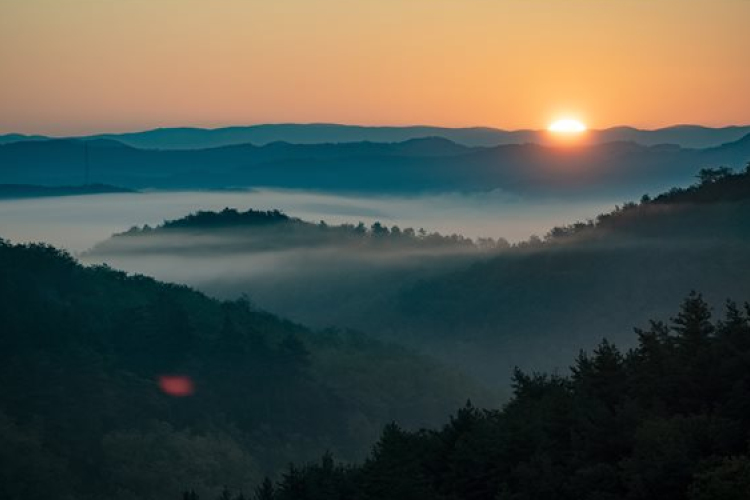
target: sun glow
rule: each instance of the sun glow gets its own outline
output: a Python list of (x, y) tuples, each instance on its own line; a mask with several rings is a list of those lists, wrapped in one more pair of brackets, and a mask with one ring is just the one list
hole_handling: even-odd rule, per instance
[(548, 130), (553, 133), (560, 134), (579, 134), (586, 131), (587, 127), (581, 122), (577, 120), (573, 119), (561, 119), (556, 121), (549, 125)]

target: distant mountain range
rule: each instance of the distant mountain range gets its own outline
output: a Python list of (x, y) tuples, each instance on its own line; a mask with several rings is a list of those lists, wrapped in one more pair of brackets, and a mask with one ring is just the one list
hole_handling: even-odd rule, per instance
[(75, 196), (97, 194), (128, 193), (134, 192), (133, 190), (109, 185), (97, 184), (70, 186), (45, 186), (21, 184), (0, 184), (0, 200), (5, 199), (35, 198), (42, 197)]
[[(539, 144), (554, 144), (555, 139), (543, 130), (516, 130), (512, 131), (486, 127), (452, 128), (427, 126), (379, 127), (327, 124), (262, 124), (212, 129), (196, 128), (162, 128), (138, 132), (115, 134), (101, 134), (76, 138), (81, 139), (113, 139), (132, 147), (150, 149), (200, 149), (242, 144), (264, 145), (278, 141), (299, 144), (341, 143), (356, 142), (401, 142), (413, 139), (429, 137), (441, 137), (461, 145), (490, 147), (501, 145), (534, 143)], [(750, 126), (736, 126), (713, 128), (694, 125), (679, 125), (653, 130), (645, 130), (629, 127), (618, 127), (589, 131), (585, 139), (588, 144), (597, 144), (620, 141), (632, 141), (647, 146), (662, 144), (673, 144), (689, 148), (706, 148), (737, 140), (750, 133)], [(9, 134), (0, 136), (0, 144), (52, 138), (36, 135)]]
[(89, 170), (91, 181), (132, 188), (201, 189), (236, 187), (271, 187), (383, 193), (498, 189), (525, 194), (573, 193), (616, 194), (629, 197), (689, 183), (700, 168), (712, 166), (743, 167), (750, 159), (750, 134), (737, 140), (714, 147), (698, 149), (669, 145), (646, 146), (633, 142), (613, 142), (589, 145), (546, 146), (534, 144), (468, 147), (437, 136), (392, 143), (357, 142), (334, 144), (295, 144), (276, 142), (261, 146), (247, 144), (195, 150), (157, 150), (136, 148), (111, 139), (64, 139), (24, 141), (0, 145), (0, 183), (55, 185), (80, 184)]

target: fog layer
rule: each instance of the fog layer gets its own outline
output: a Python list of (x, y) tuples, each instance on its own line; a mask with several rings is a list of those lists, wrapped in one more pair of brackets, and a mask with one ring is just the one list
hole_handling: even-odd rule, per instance
[(76, 252), (81, 252), (114, 234), (142, 224), (156, 225), (167, 219), (174, 219), (199, 210), (220, 210), (227, 207), (243, 210), (250, 208), (265, 210), (277, 209), (309, 221), (323, 220), (330, 224), (365, 222), (368, 226), (377, 220), (388, 226), (421, 228), (446, 234), (458, 233), (468, 237), (502, 237), (512, 242), (525, 239), (534, 234), (544, 234), (551, 227), (587, 217), (607, 210), (622, 200), (606, 199), (544, 199), (530, 200), (498, 191), (483, 193), (456, 193), (416, 196), (372, 196), (320, 194), (315, 192), (260, 189), (249, 191), (149, 192), (132, 194), (114, 194), (0, 201), (0, 237), (18, 242), (42, 241)]

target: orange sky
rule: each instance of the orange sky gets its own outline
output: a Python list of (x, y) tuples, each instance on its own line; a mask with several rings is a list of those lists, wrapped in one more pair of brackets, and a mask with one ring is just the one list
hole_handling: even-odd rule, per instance
[(185, 125), (218, 126), (269, 122), (330, 122), (368, 124), (428, 124), (450, 126), (484, 125), (510, 129), (545, 127), (554, 118), (571, 113), (595, 128), (624, 124), (652, 128), (678, 123), (717, 125), (750, 123), (750, 0), (0, 0), (0, 132), (46, 133), (59, 135)]

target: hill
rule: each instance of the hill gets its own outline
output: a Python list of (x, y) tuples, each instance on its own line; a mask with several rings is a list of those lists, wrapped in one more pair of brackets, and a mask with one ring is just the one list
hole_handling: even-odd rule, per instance
[(513, 373), (514, 397), (501, 409), (480, 410), (468, 403), (437, 430), (406, 431), (394, 423), (386, 427), (367, 460), (355, 467), (336, 464), (330, 454), (315, 462), (290, 467), (276, 483), (268, 479), (258, 487), (256, 498), (264, 500), (321, 500), (359, 498), (386, 498), (394, 500), (439, 499), (659, 500), (744, 500), (750, 490), (750, 408), (745, 394), (750, 387), (750, 304), (741, 307), (729, 302), (723, 319), (713, 320), (709, 307), (699, 295), (691, 294), (671, 322), (655, 322), (638, 332), (636, 348), (625, 352), (605, 340), (589, 354), (582, 352), (572, 363), (570, 374)]
[[(543, 241), (535, 238), (466, 269), (430, 279), (403, 291), (390, 309), (373, 311), (365, 320), (371, 329), (420, 347), (431, 346), (445, 358), (465, 367), (471, 366), (489, 380), (509, 372), (514, 365), (550, 369), (560, 368), (581, 346), (590, 347), (613, 326), (669, 314), (669, 298), (697, 288), (704, 291), (711, 304), (718, 305), (729, 296), (750, 296), (750, 172), (734, 174), (723, 169), (702, 171), (700, 182), (686, 189), (674, 189), (653, 199), (646, 197), (639, 203), (631, 203), (591, 220), (552, 230)], [(606, 333), (628, 348), (630, 337)]]
[(509, 145), (490, 148), (470, 148), (439, 138), (416, 139), (397, 143), (357, 143), (300, 145), (273, 142), (264, 146), (243, 145), (197, 150), (147, 150), (134, 148), (109, 139), (30, 141), (0, 145), (0, 182), (53, 185), (75, 184), (83, 179), (87, 157), (91, 177), (94, 181), (134, 188), (217, 188), (237, 186), (260, 186), (335, 191), (379, 192), (472, 191), (502, 190), (527, 195), (632, 195), (688, 183), (695, 169), (711, 165), (743, 166), (750, 153), (749, 135), (736, 141), (707, 149), (688, 149), (675, 146), (643, 146), (630, 142), (572, 146)]
[(41, 197), (72, 196), (99, 194), (128, 193), (134, 192), (132, 189), (122, 188), (114, 186), (99, 184), (72, 186), (47, 186), (16, 184), (0, 184), (0, 199), (36, 198)]
[(218, 212), (200, 211), (178, 219), (166, 221), (157, 227), (134, 227), (94, 246), (91, 250), (84, 254), (88, 257), (103, 257), (130, 254), (146, 255), (169, 252), (178, 254), (235, 253), (249, 253), (262, 251), (328, 248), (360, 252), (375, 251), (381, 253), (413, 251), (427, 253), (438, 251), (460, 253), (487, 250), (503, 242), (483, 240), (479, 243), (455, 234), (447, 236), (436, 233), (428, 234), (421, 229), (419, 233), (412, 228), (387, 227), (378, 222), (368, 228), (362, 223), (354, 224), (329, 225), (322, 221), (316, 224), (289, 216), (277, 210), (263, 211), (250, 209), (244, 212), (234, 209), (226, 208)]
[[(102, 138), (113, 139), (134, 147), (149, 149), (199, 149), (251, 143), (257, 145), (264, 145), (275, 142), (306, 144), (358, 142), (399, 142), (427, 137), (440, 137), (467, 146), (493, 147), (501, 145), (533, 143), (548, 144), (552, 141), (545, 130), (516, 130), (512, 131), (486, 127), (453, 128), (424, 126), (391, 127), (359, 126), (332, 124), (261, 124), (211, 129), (183, 127), (179, 128), (163, 128), (137, 132), (89, 136), (85, 139)], [(688, 148), (706, 148), (737, 140), (750, 133), (750, 126), (737, 126), (714, 128), (691, 125), (680, 125), (652, 130), (646, 130), (629, 127), (618, 127), (588, 131), (588, 141), (592, 144), (625, 141), (632, 141), (647, 146), (662, 144), (672, 144)], [(0, 143), (27, 140), (41, 137), (16, 134), (0, 135)]]
[(0, 144), (3, 144), (17, 142), (32, 140), (43, 140), (52, 139), (49, 137), (38, 135), (31, 135), (12, 133), (10, 134), (6, 134), (0, 135)]
[(106, 264), (119, 269), (143, 273), (165, 280), (188, 284), (218, 297), (233, 298), (246, 293), (265, 310), (284, 311), (284, 316), (322, 327), (356, 320), (348, 315), (391, 299), (397, 291), (420, 280), (463, 267), (489, 256), (509, 244), (503, 240), (481, 239), (476, 241), (457, 235), (443, 235), (410, 228), (389, 227), (377, 222), (368, 227), (361, 223), (337, 225), (307, 222), (276, 211), (265, 211), (224, 209), (218, 212), (200, 212), (153, 227), (135, 227), (99, 243), (80, 257), (87, 263)]
[[(396, 228), (312, 224), (285, 217), (278, 225), (242, 227), (238, 220), (254, 220), (258, 213), (227, 212), (189, 217), (157, 228), (137, 229), (103, 242), (84, 257), (90, 262), (100, 262), (178, 282), (185, 282), (222, 298), (247, 293), (263, 307), (302, 322), (321, 326), (335, 324), (361, 329), (426, 352), (492, 383), (516, 366), (557, 369), (582, 346), (593, 346), (607, 327), (667, 314), (670, 305), (666, 298), (700, 288), (715, 306), (729, 296), (750, 295), (750, 175), (722, 169), (703, 169), (697, 184), (624, 206), (590, 220), (552, 229), (543, 240), (537, 238), (511, 247), (502, 240), (474, 242), (458, 236), (429, 235)], [(613, 339), (628, 346), (627, 337)]]
[(15, 245), (0, 241), (0, 413), (0, 497), (32, 499), (61, 498), (159, 499), (176, 497), (180, 486), (189, 479), (202, 494), (217, 494), (224, 484), (248, 485), (291, 460), (318, 455), (329, 449), (351, 459), (360, 456), (367, 441), (386, 423), (396, 418), (415, 426), (428, 423), (475, 391), (475, 386), (428, 359), (350, 331), (315, 332), (253, 308), (246, 300), (219, 302), (183, 286), (170, 285), (101, 267), (83, 267), (64, 252), (42, 245)]

